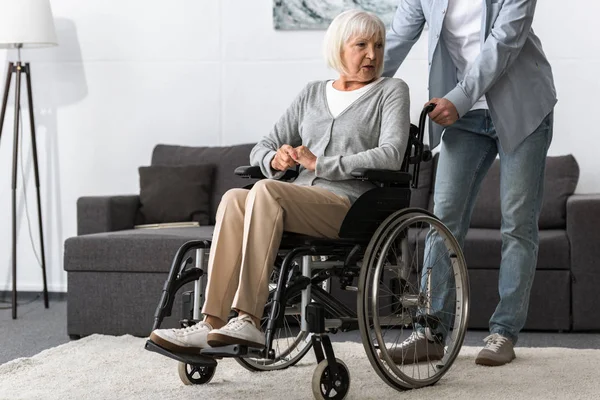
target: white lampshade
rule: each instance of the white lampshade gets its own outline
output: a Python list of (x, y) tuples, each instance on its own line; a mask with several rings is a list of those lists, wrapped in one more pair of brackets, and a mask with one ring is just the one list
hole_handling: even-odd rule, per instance
[(54, 23), (49, 0), (0, 0), (0, 48), (15, 48), (19, 47), (28, 48), (55, 46), (58, 44)]

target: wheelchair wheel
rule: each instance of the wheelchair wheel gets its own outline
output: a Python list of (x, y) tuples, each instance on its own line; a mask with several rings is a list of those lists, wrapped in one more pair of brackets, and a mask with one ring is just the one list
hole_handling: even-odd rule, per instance
[(435, 384), (449, 369), (460, 351), (466, 331), (468, 315), (469, 289), (466, 265), (462, 251), (457, 241), (445, 225), (427, 211), (418, 209), (406, 209), (392, 215), (382, 223), (374, 235), (366, 251), (359, 281), (358, 312), (362, 341), (372, 366), (380, 377), (391, 386), (401, 390), (418, 388)]
[[(299, 297), (298, 298), (298, 304), (292, 304), (288, 303), (282, 325), (277, 330), (273, 339), (272, 347), (275, 352), (275, 359), (247, 358), (236, 358), (236, 361), (245, 368), (251, 371), (263, 371), (282, 370), (294, 365), (301, 360), (312, 347), (311, 333), (300, 330), (301, 320)], [(269, 296), (269, 300), (266, 305), (261, 324), (263, 332), (266, 328), (272, 304), (270, 300), (275, 290), (275, 284), (271, 284), (271, 288)]]
[(178, 373), (181, 380), (185, 385), (196, 385), (205, 384), (211, 381), (216, 371), (216, 367), (206, 366), (196, 366), (180, 362), (178, 365)]
[(319, 400), (324, 399), (330, 399), (337, 400), (345, 398), (350, 388), (350, 376), (349, 371), (344, 362), (336, 358), (336, 362), (339, 373), (338, 379), (332, 381), (330, 374), (331, 374), (327, 358), (322, 360), (317, 366), (313, 374), (312, 383), (312, 389), (314, 398)]

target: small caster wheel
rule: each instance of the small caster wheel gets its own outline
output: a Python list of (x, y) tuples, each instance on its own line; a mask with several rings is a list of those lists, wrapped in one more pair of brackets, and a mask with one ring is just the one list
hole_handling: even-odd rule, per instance
[(336, 358), (336, 362), (338, 367), (338, 378), (332, 382), (330, 370), (327, 358), (319, 363), (313, 374), (312, 383), (312, 389), (314, 398), (319, 400), (326, 399), (332, 399), (337, 400), (344, 399), (348, 393), (350, 386), (350, 376), (349, 371), (344, 362)]
[(207, 383), (211, 381), (216, 371), (216, 367), (210, 366), (197, 366), (184, 363), (180, 362), (178, 365), (178, 373), (181, 380), (185, 385), (198, 385)]

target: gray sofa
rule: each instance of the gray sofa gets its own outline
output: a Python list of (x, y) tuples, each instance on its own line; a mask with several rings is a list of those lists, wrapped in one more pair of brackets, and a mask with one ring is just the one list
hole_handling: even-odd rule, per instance
[[(82, 197), (77, 202), (78, 236), (65, 240), (64, 267), (68, 274), (68, 334), (75, 337), (97, 333), (118, 335), (127, 333), (138, 336), (147, 336), (152, 326), (154, 313), (175, 252), (185, 241), (211, 238), (213, 226), (148, 230), (132, 229), (140, 217), (140, 195), (123, 196)], [(573, 195), (579, 173), (577, 164), (572, 156), (548, 157), (547, 165), (546, 192), (541, 219), (539, 260), (533, 288), (526, 329), (560, 331), (600, 330), (600, 309), (593, 306), (599, 298), (596, 288), (600, 283), (600, 247), (597, 242), (600, 219), (600, 195)], [(497, 284), (500, 255), (500, 216), (498, 198), (498, 165), (494, 164), (485, 181), (474, 211), (472, 226), (466, 239), (465, 250), (471, 285), (471, 328), (485, 328), (497, 301)], [(211, 200), (211, 225), (221, 196), (230, 188), (246, 186), (249, 182), (233, 175), (236, 166), (247, 165), (252, 143), (228, 147), (192, 147), (157, 145), (152, 154), (152, 165), (179, 165), (210, 164), (215, 166)], [(436, 157), (421, 167), (420, 187), (413, 192), (411, 206), (431, 208), (431, 195)], [(335, 282), (331, 287), (343, 301), (354, 307), (356, 293), (340, 291)], [(162, 326), (176, 326), (180, 316), (180, 298), (175, 303), (173, 316), (165, 320)]]

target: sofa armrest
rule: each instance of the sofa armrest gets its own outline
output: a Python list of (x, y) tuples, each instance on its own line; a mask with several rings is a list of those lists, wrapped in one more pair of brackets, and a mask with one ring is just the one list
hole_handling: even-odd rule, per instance
[(139, 195), (123, 195), (121, 196), (105, 196), (83, 197), (79, 198), (77, 202), (77, 234), (81, 235), (130, 229), (134, 228), (137, 212), (140, 207), (140, 199)]
[(600, 329), (600, 309), (596, 305), (600, 299), (598, 288), (600, 284), (600, 252), (598, 227), (600, 226), (600, 194), (589, 194), (587, 195), (573, 195), (568, 198), (566, 215), (567, 229), (567, 234), (570, 242), (572, 282), (572, 290), (573, 330), (579, 330)]
[(573, 195), (568, 198), (566, 218), (567, 222), (567, 234), (569, 238), (571, 247), (571, 254), (572, 270), (580, 272), (592, 272), (600, 275), (600, 248), (599, 243), (600, 235), (598, 230), (600, 226), (600, 194)]

